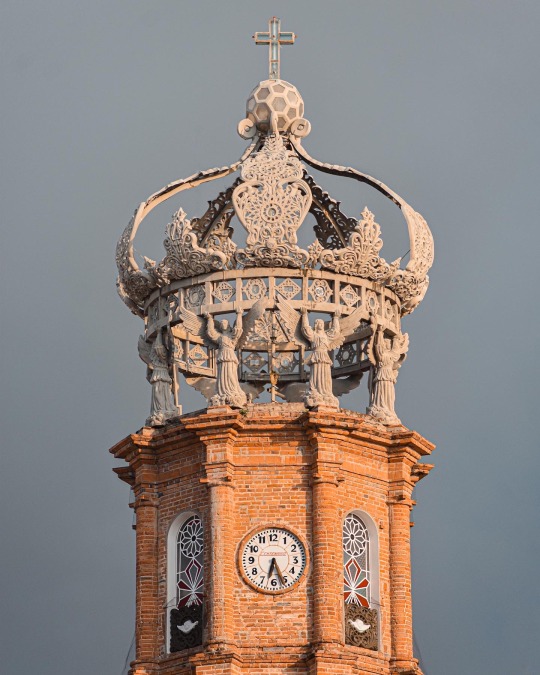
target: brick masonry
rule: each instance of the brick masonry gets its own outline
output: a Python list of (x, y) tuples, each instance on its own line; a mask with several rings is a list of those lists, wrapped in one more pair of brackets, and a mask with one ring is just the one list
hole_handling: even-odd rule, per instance
[[(385, 428), (362, 414), (321, 408), (309, 411), (297, 404), (251, 405), (245, 411), (215, 408), (183, 416), (179, 424), (158, 429), (144, 428), (112, 447), (111, 454), (127, 463), (114, 471), (134, 488), (136, 520), (136, 659), (132, 664), (131, 675), (339, 675), (347, 673), (382, 675), (421, 674), (413, 655), (410, 567), (410, 512), (414, 504), (411, 496), (415, 483), (429, 472), (431, 465), (418, 463), (421, 457), (430, 454), (434, 446), (416, 433), (403, 427)], [(203, 646), (167, 654), (167, 533), (177, 515), (188, 509), (201, 515), (205, 530), (205, 612)], [(341, 534), (344, 517), (357, 508), (369, 514), (378, 528), (380, 570), (379, 650), (370, 650), (345, 644)], [(259, 527), (282, 525), (301, 537), (308, 552), (309, 564), (300, 582), (286, 593), (273, 596), (258, 592), (243, 581), (237, 562), (239, 545), (248, 533)]]

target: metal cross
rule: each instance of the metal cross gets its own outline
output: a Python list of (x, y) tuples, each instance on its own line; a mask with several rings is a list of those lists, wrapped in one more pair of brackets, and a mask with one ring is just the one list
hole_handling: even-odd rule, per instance
[(253, 37), (257, 45), (269, 45), (269, 79), (274, 80), (280, 79), (280, 45), (285, 45), (294, 44), (296, 36), (293, 32), (280, 32), (280, 19), (276, 17), (272, 17), (269, 21), (269, 28), (268, 32), (257, 32)]

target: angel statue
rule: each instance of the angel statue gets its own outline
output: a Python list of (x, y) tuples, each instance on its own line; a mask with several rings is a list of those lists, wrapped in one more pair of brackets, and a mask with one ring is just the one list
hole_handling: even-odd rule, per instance
[(383, 326), (373, 326), (373, 332), (368, 350), (371, 362), (375, 367), (371, 380), (371, 401), (367, 413), (371, 415), (386, 425), (397, 425), (401, 423), (395, 412), (395, 385), (397, 381), (398, 371), (406, 357), (409, 345), (409, 339), (408, 334), (396, 334), (393, 339), (385, 338)]
[(151, 345), (140, 335), (138, 343), (138, 350), (140, 358), (147, 364), (147, 379), (152, 386), (151, 411), (146, 421), (146, 425), (155, 427), (164, 425), (167, 421), (177, 417), (178, 413), (172, 398), (172, 380), (169, 373), (168, 362), (168, 353), (163, 341), (161, 331), (159, 331)]
[(217, 355), (216, 360), (217, 364), (216, 393), (211, 400), (211, 405), (227, 405), (238, 408), (244, 407), (247, 402), (247, 398), (239, 383), (238, 372), (239, 361), (234, 351), (242, 335), (242, 310), (236, 310), (237, 317), (234, 327), (229, 325), (228, 319), (220, 320), (216, 327), (213, 317), (209, 314), (204, 314), (207, 322), (206, 331), (208, 337), (217, 347)]
[[(343, 344), (346, 338), (356, 330), (361, 320), (368, 318), (363, 308), (358, 308), (342, 320), (339, 310), (334, 314), (329, 330), (325, 329), (325, 322), (317, 318), (312, 329), (309, 323), (307, 309), (303, 307), (300, 315), (287, 301), (282, 300), (277, 303), (279, 307), (278, 318), (290, 340), (313, 350), (306, 362), (310, 367), (310, 376), (308, 386), (303, 395), (303, 399), (307, 407), (314, 407), (320, 405), (338, 407), (338, 400), (334, 394), (334, 383), (331, 372), (333, 363), (329, 352)], [(360, 379), (361, 374), (350, 387), (339, 387), (339, 394), (344, 393), (357, 385)], [(288, 391), (284, 395), (290, 400)]]
[(266, 306), (266, 300), (259, 300), (249, 311), (246, 318), (246, 331), (243, 330), (242, 310), (236, 310), (237, 319), (234, 326), (230, 326), (228, 320), (224, 319), (216, 323), (211, 315), (206, 313), (203, 319), (182, 306), (179, 310), (185, 328), (193, 335), (203, 338), (206, 344), (215, 348), (217, 352), (216, 356), (217, 370), (216, 378), (202, 376), (194, 377), (186, 377), (186, 382), (201, 392), (207, 399), (211, 406), (227, 405), (237, 408), (243, 408), (249, 400), (256, 398), (264, 388), (261, 386), (239, 383), (238, 367), (239, 363), (236, 350), (241, 348), (246, 335), (251, 332), (255, 323), (264, 313)]

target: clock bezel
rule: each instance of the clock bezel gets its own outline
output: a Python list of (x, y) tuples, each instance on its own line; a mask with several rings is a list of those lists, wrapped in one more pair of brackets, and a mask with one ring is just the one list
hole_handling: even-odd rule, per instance
[[(295, 529), (290, 527), (288, 524), (280, 522), (272, 522), (258, 525), (245, 534), (238, 546), (236, 559), (238, 571), (240, 576), (245, 583), (254, 590), (267, 595), (274, 596), (280, 595), (291, 591), (297, 589), (302, 582), (305, 582), (310, 567), (311, 559), (310, 552), (304, 537), (300, 536)], [(275, 529), (284, 530), (291, 534), (300, 542), (303, 547), (305, 555), (305, 563), (304, 568), (299, 578), (292, 584), (286, 588), (282, 588), (277, 590), (264, 589), (252, 582), (243, 569), (242, 560), (244, 549), (250, 539), (259, 533), (269, 529)]]

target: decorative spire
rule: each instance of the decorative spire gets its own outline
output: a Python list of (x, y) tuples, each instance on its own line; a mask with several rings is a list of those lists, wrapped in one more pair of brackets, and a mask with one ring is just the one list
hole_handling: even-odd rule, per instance
[(280, 80), (280, 45), (293, 45), (297, 36), (291, 32), (280, 32), (280, 19), (274, 16), (269, 21), (269, 28), (268, 32), (257, 32), (252, 36), (257, 45), (269, 45), (269, 80)]

